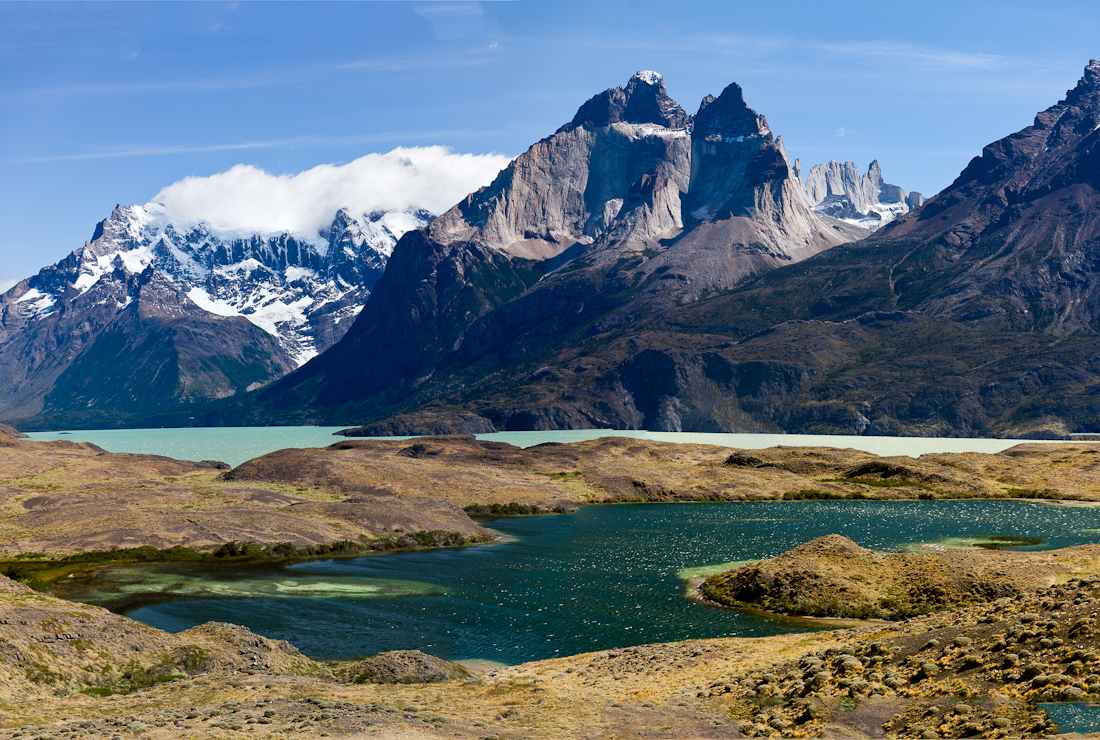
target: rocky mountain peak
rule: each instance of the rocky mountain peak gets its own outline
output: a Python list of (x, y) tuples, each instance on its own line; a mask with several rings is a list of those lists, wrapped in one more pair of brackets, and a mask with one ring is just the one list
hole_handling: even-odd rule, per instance
[(97, 224), (87, 248), (97, 255), (104, 255), (120, 248), (127, 249), (135, 242), (141, 239), (143, 222), (139, 207), (116, 205), (109, 217)]
[(872, 186), (880, 187), (885, 183), (882, 174), (881, 167), (877, 159), (875, 159), (870, 163), (866, 177)]
[(179, 377), (185, 391), (166, 390), (163, 398), (187, 402), (222, 397), (282, 375), (338, 341), (354, 321), (383, 270), (395, 242), (406, 232), (426, 225), (433, 215), (419, 208), (359, 214), (340, 208), (329, 226), (316, 235), (284, 231), (256, 233), (219, 227), (200, 219), (181, 216), (161, 202), (117, 207), (95, 227), (92, 239), (63, 259), (0, 294), (0, 415), (21, 419), (75, 408), (86, 414), (132, 413), (148, 408), (142, 393), (115, 397), (109, 383), (100, 384), (103, 394), (82, 390), (76, 395), (54, 391), (76, 377), (81, 388), (104, 362), (124, 374), (141, 341), (159, 331), (158, 347), (169, 347), (171, 341), (198, 342), (202, 347), (181, 347), (180, 358), (207, 357), (179, 373), (171, 348), (138, 365), (167, 368), (164, 377)]
[(691, 117), (667, 94), (662, 75), (653, 71), (639, 71), (633, 75), (624, 87), (611, 88), (591, 98), (582, 105), (570, 123), (560, 130), (565, 130), (580, 127), (601, 127), (621, 122), (635, 124), (654, 124), (673, 129), (685, 129), (691, 125)]
[(840, 162), (832, 160), (812, 168), (807, 175), (804, 188), (807, 197), (816, 212), (872, 231), (894, 220), (922, 203), (924, 198), (918, 193), (912, 198), (901, 187), (886, 183), (877, 159), (871, 162), (866, 173), (861, 174), (855, 162)]
[[(891, 234), (902, 235), (916, 233), (945, 234), (945, 242), (954, 248), (969, 247), (984, 236), (1011, 224), (1021, 224), (1012, 237), (1020, 247), (1035, 248), (1056, 234), (1066, 233), (1064, 224), (1080, 222), (1083, 228), (1072, 230), (1073, 240), (1060, 249), (1076, 250), (1099, 231), (1086, 214), (1092, 214), (1100, 181), (1100, 62), (1093, 60), (1085, 67), (1083, 75), (1062, 101), (1038, 113), (1032, 125), (983, 147), (982, 154), (972, 160), (951, 186), (929, 201), (915, 217), (907, 217), (891, 227)], [(1036, 217), (1025, 220), (1024, 213), (1032, 213)]]
[(693, 138), (715, 141), (746, 136), (763, 135), (770, 132), (765, 118), (747, 105), (744, 100), (742, 87), (735, 83), (730, 83), (717, 98), (707, 95), (702, 101), (699, 109), (693, 118)]
[(1071, 90), (1067, 91), (1067, 95), (1062, 104), (1074, 105), (1096, 109), (1100, 103), (1100, 60), (1090, 60), (1089, 64), (1085, 67), (1083, 75), (1076, 86)]

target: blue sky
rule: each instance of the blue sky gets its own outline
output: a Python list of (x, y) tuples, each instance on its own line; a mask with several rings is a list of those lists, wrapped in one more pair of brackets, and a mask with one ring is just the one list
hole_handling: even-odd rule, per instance
[(404, 146), (444, 145), (458, 152), (517, 154), (570, 119), (583, 100), (608, 87), (623, 84), (638, 68), (662, 71), (671, 95), (692, 113), (702, 97), (735, 80), (804, 166), (835, 158), (865, 165), (877, 157), (888, 181), (929, 195), (946, 186), (985, 144), (1023, 127), (1075, 84), (1089, 58), (1100, 57), (1100, 4), (1093, 2), (832, 2), (618, 2), (519, 0), (496, 2), (10, 2), (0, 0), (0, 285), (30, 274), (79, 247), (116, 203), (145, 203), (166, 186), (188, 176), (209, 176), (243, 163), (280, 175)]

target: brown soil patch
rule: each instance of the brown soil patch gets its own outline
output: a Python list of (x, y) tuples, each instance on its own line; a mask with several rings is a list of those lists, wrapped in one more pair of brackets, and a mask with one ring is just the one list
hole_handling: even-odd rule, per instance
[(180, 461), (160, 456), (108, 453), (93, 445), (68, 442), (32, 442), (0, 434), (0, 521), (0, 554), (37, 553), (63, 553), (143, 547), (211, 549), (228, 542), (289, 543), (299, 548), (342, 541), (365, 542), (381, 537), (435, 530), (489, 538), (490, 534), (449, 501), (413, 494), (398, 501), (391, 496), (362, 494), (353, 497), (280, 484), (245, 484), (216, 480), (220, 471), (229, 467), (221, 463)]
[(516, 504), (529, 510), (565, 510), (582, 503), (633, 501), (722, 501), (821, 498), (889, 499), (955, 497), (1038, 498), (1086, 503), (1100, 499), (1100, 445), (1021, 445), (999, 455), (963, 454), (881, 458), (864, 452), (823, 448), (777, 448), (747, 452), (706, 445), (681, 445), (611, 437), (572, 444), (545, 444), (526, 449), (459, 436), (400, 441), (347, 440), (325, 448), (285, 450), (266, 455), (219, 475), (220, 463), (180, 461), (158, 456), (107, 453), (91, 444), (23, 441), (0, 433), (0, 552), (65, 552), (144, 545), (208, 548), (236, 540), (270, 544), (288, 542), (300, 546), (435, 530), (485, 536), (485, 532), (458, 508)]
[(500, 442), (478, 442), (474, 437), (456, 435), (407, 440), (345, 440), (325, 448), (281, 451), (246, 462), (225, 475), (226, 480), (270, 482), (342, 494), (387, 491), (391, 496), (427, 495), (465, 506), (490, 503), (535, 505), (550, 510), (565, 504), (625, 501), (718, 501), (790, 499), (1033, 498), (1055, 500), (1100, 501), (1100, 444), (1023, 444), (996, 455), (972, 453), (885, 457), (848, 449), (779, 447), (748, 451), (705, 445), (679, 444), (611, 437), (568, 444), (550, 443), (522, 449)]

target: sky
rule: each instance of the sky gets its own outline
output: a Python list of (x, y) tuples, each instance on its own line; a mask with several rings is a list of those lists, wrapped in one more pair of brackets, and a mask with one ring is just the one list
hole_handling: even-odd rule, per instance
[[(190, 184), (228, 183), (243, 172), (255, 182), (281, 182), (281, 197), (293, 199), (323, 172), (350, 181), (372, 171), (359, 160), (406, 147), (439, 166), (420, 177), (435, 203), (472, 183), (567, 122), (586, 99), (646, 68), (663, 73), (670, 95), (692, 114), (703, 97), (735, 81), (804, 168), (831, 159), (855, 161), (862, 169), (878, 158), (886, 181), (929, 196), (947, 186), (982, 146), (1030, 124), (1036, 112), (1056, 103), (1076, 83), (1090, 58), (1099, 57), (1100, 2), (985, 0), (910, 3), (779, 0), (669, 3), (665, 0), (342, 1), (49, 2), (0, 0), (0, 289), (81, 247), (116, 204), (142, 204)], [(371, 192), (388, 189), (389, 180), (378, 180)]]

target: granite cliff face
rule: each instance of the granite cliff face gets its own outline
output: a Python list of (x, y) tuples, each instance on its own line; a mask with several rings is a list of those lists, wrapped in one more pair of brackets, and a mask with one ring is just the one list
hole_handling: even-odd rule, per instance
[(205, 223), (182, 219), (159, 203), (142, 206), (120, 206), (96, 228), (92, 240), (60, 262), (19, 283), (0, 297), (0, 415), (28, 428), (82, 424), (114, 424), (132, 414), (157, 412), (243, 393), (280, 377), (337, 341), (353, 323), (400, 234), (429, 222), (431, 215), (423, 211), (353, 215), (341, 209), (328, 229), (319, 234), (221, 232)]
[[(443, 247), (461, 243), (495, 250), (511, 257), (536, 261), (557, 260), (605, 268), (621, 259), (639, 257), (640, 264), (615, 270), (630, 273), (628, 281), (646, 281), (649, 291), (695, 294), (704, 289), (729, 288), (747, 275), (804, 258), (846, 240), (811, 212), (779, 141), (773, 138), (765, 118), (746, 106), (740, 87), (733, 83), (717, 98), (705, 97), (696, 116), (689, 116), (668, 96), (660, 74), (639, 71), (624, 88), (611, 89), (589, 99), (570, 122), (513, 161), (491, 185), (474, 193), (428, 226), (427, 238)], [(670, 271), (693, 273), (690, 286), (652, 277)]]
[[(517, 360), (542, 351), (545, 340), (588, 326), (628, 326), (639, 317), (733, 287), (748, 276), (803, 259), (851, 238), (850, 231), (813, 214), (780, 142), (773, 137), (765, 118), (746, 106), (739, 86), (730, 84), (717, 98), (708, 96), (693, 117), (669, 98), (660, 74), (640, 71), (622, 88), (609, 89), (585, 102), (571, 121), (509, 164), (489, 186), (476, 191), (424, 228), (404, 235), (356, 324), (336, 347), (251, 401), (211, 415), (210, 421), (356, 419), (382, 408), (412, 408), (435, 395), (435, 383), (457, 368), (496, 367), (502, 353)], [(561, 424), (591, 423), (578, 419), (560, 419)]]
[(855, 162), (831, 161), (817, 165), (808, 172), (804, 186), (807, 197), (816, 212), (870, 230), (874, 230), (921, 206), (925, 199), (919, 192), (908, 193), (898, 186), (885, 183), (877, 159), (870, 164), (867, 173), (861, 175)]

